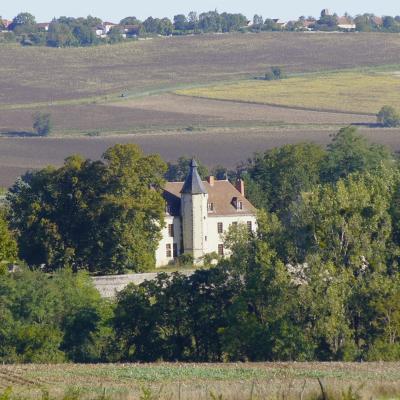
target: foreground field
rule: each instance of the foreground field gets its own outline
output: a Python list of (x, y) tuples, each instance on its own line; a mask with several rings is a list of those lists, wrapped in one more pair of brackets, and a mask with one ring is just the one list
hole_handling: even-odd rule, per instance
[(335, 363), (272, 363), (248, 364), (243, 364), (136, 364), (114, 365), (44, 365), (0, 366), (0, 387), (5, 388), (12, 385), (15, 392), (28, 397), (34, 397), (45, 390), (55, 397), (72, 389), (83, 396), (105, 394), (114, 398), (125, 398), (134, 399), (143, 398), (143, 392), (151, 393), (151, 399), (210, 399), (212, 394), (216, 396), (222, 395), (222, 399), (299, 399), (316, 398), (321, 392), (318, 377), (326, 391), (341, 394), (350, 388), (363, 399), (393, 398), (400, 395), (400, 363), (365, 363), (357, 364)]
[[(167, 161), (174, 161), (181, 156), (195, 156), (205, 164), (210, 167), (222, 165), (228, 168), (234, 168), (241, 162), (245, 161), (255, 153), (289, 143), (312, 142), (325, 145), (331, 141), (331, 135), (338, 131), (339, 126), (333, 126), (329, 128), (295, 127), (283, 129), (279, 125), (262, 128), (254, 128), (210, 129), (205, 131), (183, 132), (161, 132), (153, 134), (140, 134), (100, 137), (38, 138), (0, 138), (0, 187), (6, 187), (13, 184), (16, 178), (28, 170), (41, 168), (50, 164), (58, 166), (62, 164), (63, 160), (70, 155), (78, 153), (88, 158), (98, 159), (107, 148), (117, 143), (135, 143), (142, 147), (146, 153), (158, 153)], [(372, 129), (363, 127), (358, 131), (371, 141), (386, 145), (394, 151), (400, 151), (400, 129)]]
[(400, 109), (400, 71), (385, 72), (341, 72), (295, 77), (278, 81), (264, 81), (254, 80), (208, 87), (181, 90), (176, 92), (185, 95), (216, 99), (259, 103), (314, 110), (376, 115), (383, 105), (390, 105)]

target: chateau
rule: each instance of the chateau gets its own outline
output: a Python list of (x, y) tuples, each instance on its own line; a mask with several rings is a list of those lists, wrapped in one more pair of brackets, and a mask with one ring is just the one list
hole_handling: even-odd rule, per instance
[(196, 160), (192, 160), (189, 173), (185, 182), (167, 182), (164, 191), (164, 198), (166, 202), (166, 215), (165, 219), (166, 225), (162, 232), (162, 239), (156, 252), (156, 263), (158, 267), (167, 265), (182, 254), (191, 254), (196, 263), (201, 263), (202, 257), (206, 254), (215, 252), (221, 256), (227, 255), (223, 242), (223, 235), (231, 225), (244, 224), (253, 232), (256, 228), (256, 209), (245, 197), (243, 180), (238, 180), (235, 187), (227, 180), (217, 180), (211, 176), (206, 181), (202, 181), (198, 173)]

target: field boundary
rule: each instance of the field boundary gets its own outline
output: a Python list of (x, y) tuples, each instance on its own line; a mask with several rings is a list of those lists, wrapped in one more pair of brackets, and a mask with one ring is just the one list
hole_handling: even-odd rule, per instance
[(240, 100), (224, 99), (211, 97), (190, 95), (183, 94), (175, 92), (170, 93), (177, 96), (196, 98), (206, 100), (211, 100), (227, 102), (232, 103), (246, 104), (261, 105), (278, 108), (294, 110), (301, 111), (310, 111), (322, 113), (326, 113), (346, 115), (369, 116), (376, 116), (376, 113), (366, 113), (360, 112), (344, 111), (332, 109), (313, 108), (297, 106), (283, 105), (275, 103)]

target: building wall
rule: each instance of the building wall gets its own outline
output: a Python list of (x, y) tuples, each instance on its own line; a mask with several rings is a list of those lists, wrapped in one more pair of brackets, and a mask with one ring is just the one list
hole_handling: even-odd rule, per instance
[[(176, 246), (177, 255), (181, 254), (182, 231), (181, 226), (181, 221), (180, 217), (174, 217), (169, 215), (165, 217), (165, 227), (161, 230), (162, 238), (156, 251), (156, 267), (166, 266), (174, 260), (174, 243)], [(174, 228), (174, 235), (172, 238), (169, 234), (169, 225), (172, 224)], [(167, 257), (167, 244), (171, 245), (171, 253), (172, 257)]]
[[(215, 252), (218, 254), (218, 245), (223, 245), (223, 237), (228, 231), (230, 227), (234, 223), (243, 224), (247, 225), (247, 221), (252, 223), (252, 231), (255, 231), (257, 228), (257, 221), (255, 215), (243, 215), (221, 216), (209, 214), (207, 221), (207, 232), (208, 230), (206, 253), (210, 253)], [(218, 223), (223, 223), (223, 234), (218, 233)], [(230, 252), (224, 249), (224, 254), (228, 256)]]
[(208, 194), (198, 194), (194, 195), (190, 194), (183, 194), (181, 200), (182, 219), (183, 239), (183, 244), (185, 253), (192, 254), (196, 263), (205, 253), (205, 237), (207, 234), (207, 220)]

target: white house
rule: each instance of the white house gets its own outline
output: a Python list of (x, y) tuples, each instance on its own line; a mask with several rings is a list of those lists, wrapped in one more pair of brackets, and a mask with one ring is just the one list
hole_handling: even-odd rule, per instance
[(354, 30), (356, 29), (356, 25), (352, 19), (348, 17), (344, 16), (338, 18), (338, 27), (343, 30), (350, 31)]
[(202, 181), (198, 173), (196, 160), (192, 160), (189, 174), (184, 182), (168, 182), (164, 190), (164, 198), (166, 202), (166, 215), (165, 219), (166, 225), (162, 232), (162, 238), (156, 252), (156, 267), (167, 265), (182, 254), (188, 254), (192, 255), (196, 263), (201, 263), (203, 255), (215, 252), (221, 256), (228, 255), (223, 243), (223, 236), (232, 224), (245, 224), (249, 230), (254, 231), (256, 227), (256, 209), (245, 197), (243, 180), (238, 180), (235, 187), (227, 180), (217, 180), (211, 176), (206, 181)]

